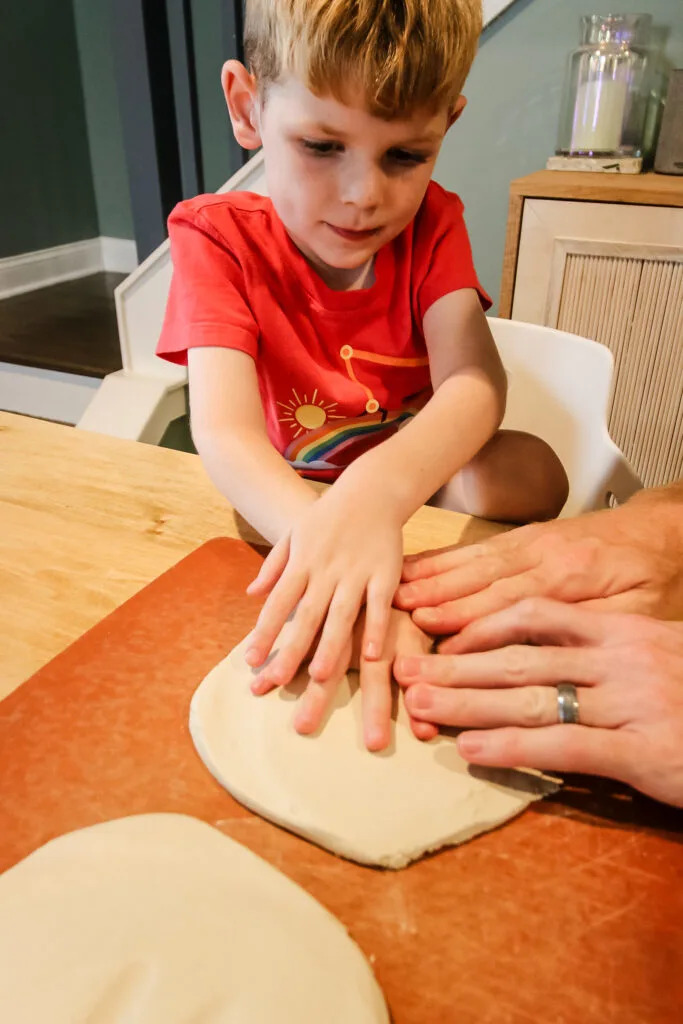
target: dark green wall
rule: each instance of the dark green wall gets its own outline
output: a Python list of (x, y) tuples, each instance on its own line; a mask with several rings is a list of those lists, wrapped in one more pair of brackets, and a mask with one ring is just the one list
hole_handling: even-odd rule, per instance
[(0, 235), (0, 258), (93, 237), (99, 234), (73, 13), (72, 0), (12, 0), (3, 4), (0, 25)]
[(133, 227), (124, 148), (117, 93), (109, 21), (109, 0), (73, 0), (77, 38), (94, 188), (100, 234), (120, 238), (133, 238)]
[(197, 74), (202, 156), (204, 164), (205, 191), (216, 191), (231, 174), (230, 164), (229, 141), (232, 131), (220, 81), (222, 66), (228, 55), (224, 54), (221, 12), (221, 0), (192, 0), (191, 5), (194, 29), (194, 44)]

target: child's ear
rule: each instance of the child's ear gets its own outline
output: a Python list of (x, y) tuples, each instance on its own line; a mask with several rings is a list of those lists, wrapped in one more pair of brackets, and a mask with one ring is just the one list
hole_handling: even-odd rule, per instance
[(238, 60), (229, 60), (222, 67), (221, 82), (229, 113), (235, 138), (239, 145), (248, 150), (258, 149), (262, 144), (260, 135), (258, 89), (253, 75)]
[(459, 119), (467, 104), (466, 96), (460, 95), (457, 100), (454, 107), (449, 114), (448, 127), (449, 128)]

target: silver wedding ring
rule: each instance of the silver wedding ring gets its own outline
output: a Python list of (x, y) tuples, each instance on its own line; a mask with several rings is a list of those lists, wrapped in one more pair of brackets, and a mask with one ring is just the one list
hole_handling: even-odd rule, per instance
[(568, 683), (562, 683), (557, 686), (558, 719), (560, 724), (579, 724), (579, 703), (577, 689), (575, 685)]

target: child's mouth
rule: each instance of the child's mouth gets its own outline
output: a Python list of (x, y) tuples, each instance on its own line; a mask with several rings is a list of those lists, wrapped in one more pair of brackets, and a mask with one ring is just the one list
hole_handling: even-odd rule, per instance
[(330, 229), (338, 235), (346, 240), (359, 242), (367, 240), (378, 234), (381, 229), (377, 228), (362, 230), (351, 230), (335, 226), (331, 224), (326, 224)]

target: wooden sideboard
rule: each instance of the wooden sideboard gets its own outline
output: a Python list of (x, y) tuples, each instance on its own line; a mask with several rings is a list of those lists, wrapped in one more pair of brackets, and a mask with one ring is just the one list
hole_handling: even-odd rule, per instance
[(683, 476), (683, 178), (648, 173), (644, 175), (543, 171), (512, 181), (499, 315), (553, 327), (591, 338), (607, 346), (615, 357), (615, 388), (609, 419), (611, 434), (646, 485), (658, 485)]

